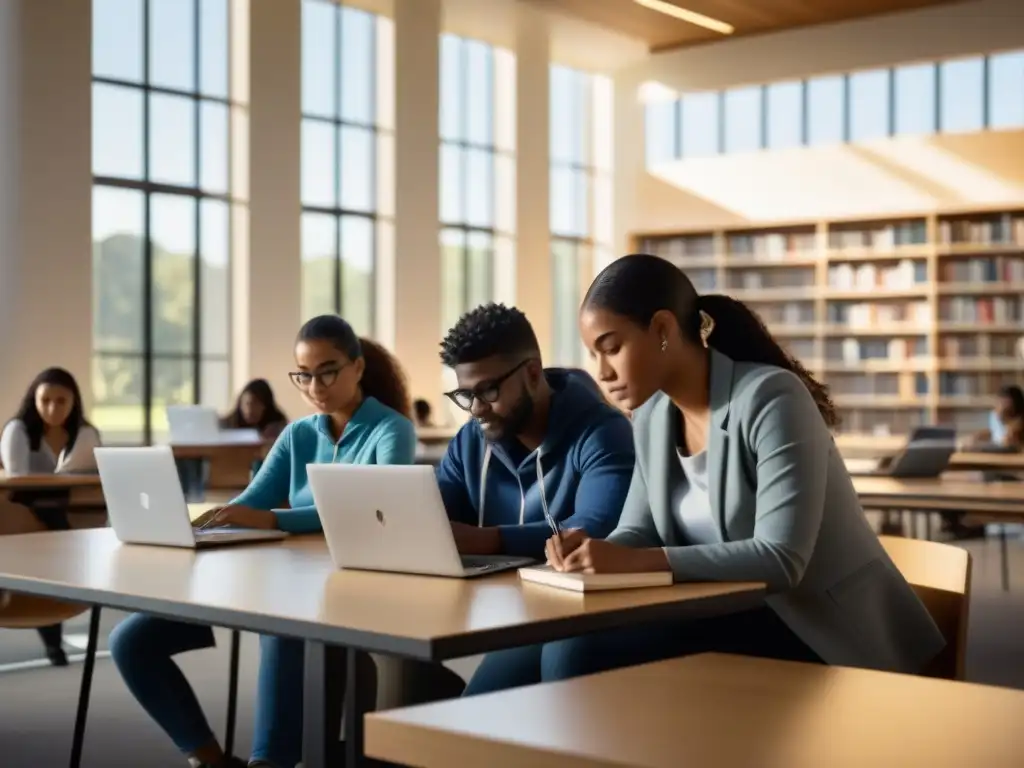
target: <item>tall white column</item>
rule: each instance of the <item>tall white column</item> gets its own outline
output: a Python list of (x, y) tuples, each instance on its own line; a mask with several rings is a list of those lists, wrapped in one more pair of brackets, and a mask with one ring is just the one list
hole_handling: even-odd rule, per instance
[(78, 378), (87, 407), (91, 401), (92, 280), (91, 221), (91, 3), (86, 0), (3, 0), (0, 4), (0, 422), (12, 413), (31, 378), (43, 368), (59, 364)]
[[(632, 222), (636, 221), (635, 212), (636, 189), (642, 174), (646, 173), (645, 162), (646, 152), (645, 148), (644, 107), (640, 100), (640, 81), (635, 71), (624, 71), (614, 76), (614, 134), (613, 138), (615, 182), (613, 186), (613, 230), (612, 255), (616, 257), (630, 253), (629, 242)], [(599, 263), (594, 266), (600, 270), (605, 264)]]
[(293, 350), (295, 335), (301, 323), (301, 267), (300, 190), (301, 146), (301, 0), (232, 0), (233, 96), (238, 102), (232, 113), (232, 189), (238, 200), (233, 217), (233, 377), (236, 391), (250, 378), (263, 377), (270, 381), (285, 410), (294, 417), (304, 414), (305, 408), (286, 374), (294, 367)]
[(550, 37), (547, 16), (529, 6), (520, 3), (517, 9), (516, 66), (517, 187), (516, 192), (516, 304), (528, 317), (537, 335), (545, 360), (551, 360), (554, 350), (553, 323), (554, 319), (553, 276), (550, 242)]
[(395, 98), (395, 217), (393, 263), (381, 265), (381, 269), (392, 275), (393, 295), (385, 298), (394, 306), (394, 323), (392, 329), (382, 329), (382, 341), (392, 347), (408, 374), (414, 395), (440, 404), (441, 367), (438, 355), (442, 321), (441, 306), (441, 267), (439, 237), (439, 41), (442, 15), (441, 0), (394, 0)]

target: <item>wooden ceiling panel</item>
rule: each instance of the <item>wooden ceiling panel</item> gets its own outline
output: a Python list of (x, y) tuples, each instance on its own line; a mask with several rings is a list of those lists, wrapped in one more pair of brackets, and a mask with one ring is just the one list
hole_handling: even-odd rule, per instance
[(531, 0), (536, 5), (606, 27), (622, 34), (642, 40), (654, 51), (687, 46), (739, 36), (840, 21), (874, 15), (915, 9), (965, 0), (665, 0), (672, 4), (730, 24), (736, 29), (733, 35), (725, 36), (642, 6), (631, 0)]

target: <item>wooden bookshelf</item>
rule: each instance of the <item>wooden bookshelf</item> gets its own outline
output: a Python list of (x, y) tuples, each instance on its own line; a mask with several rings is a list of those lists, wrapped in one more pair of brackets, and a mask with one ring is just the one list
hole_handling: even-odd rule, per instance
[(1020, 209), (946, 212), (871, 219), (789, 222), (775, 226), (634, 234), (633, 249), (663, 256), (684, 270), (702, 293), (726, 293), (749, 303), (787, 349), (828, 385), (843, 419), (842, 434), (859, 437), (904, 434), (916, 426), (936, 423), (952, 425), (965, 434), (985, 427), (995, 392), (1003, 385), (1024, 382), (1024, 207)]

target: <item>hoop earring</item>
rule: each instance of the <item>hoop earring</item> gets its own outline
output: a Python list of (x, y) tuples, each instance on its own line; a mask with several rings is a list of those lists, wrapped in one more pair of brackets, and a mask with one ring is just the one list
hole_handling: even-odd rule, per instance
[(708, 340), (715, 327), (715, 321), (709, 314), (702, 310), (699, 311), (700, 321), (700, 336), (702, 344), (705, 349), (708, 348), (709, 342)]

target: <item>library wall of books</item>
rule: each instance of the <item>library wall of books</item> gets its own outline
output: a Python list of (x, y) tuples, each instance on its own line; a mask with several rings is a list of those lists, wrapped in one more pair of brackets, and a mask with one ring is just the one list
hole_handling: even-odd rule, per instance
[(748, 303), (789, 351), (828, 385), (842, 416), (841, 433), (871, 435), (902, 434), (919, 425), (941, 423), (965, 432), (984, 428), (994, 393), (1004, 385), (1019, 382), (1024, 371), (1024, 209), (1008, 211), (975, 211), (921, 214), (881, 220), (819, 221), (753, 229), (635, 234), (635, 247), (667, 258), (683, 269), (702, 293), (726, 293)]

